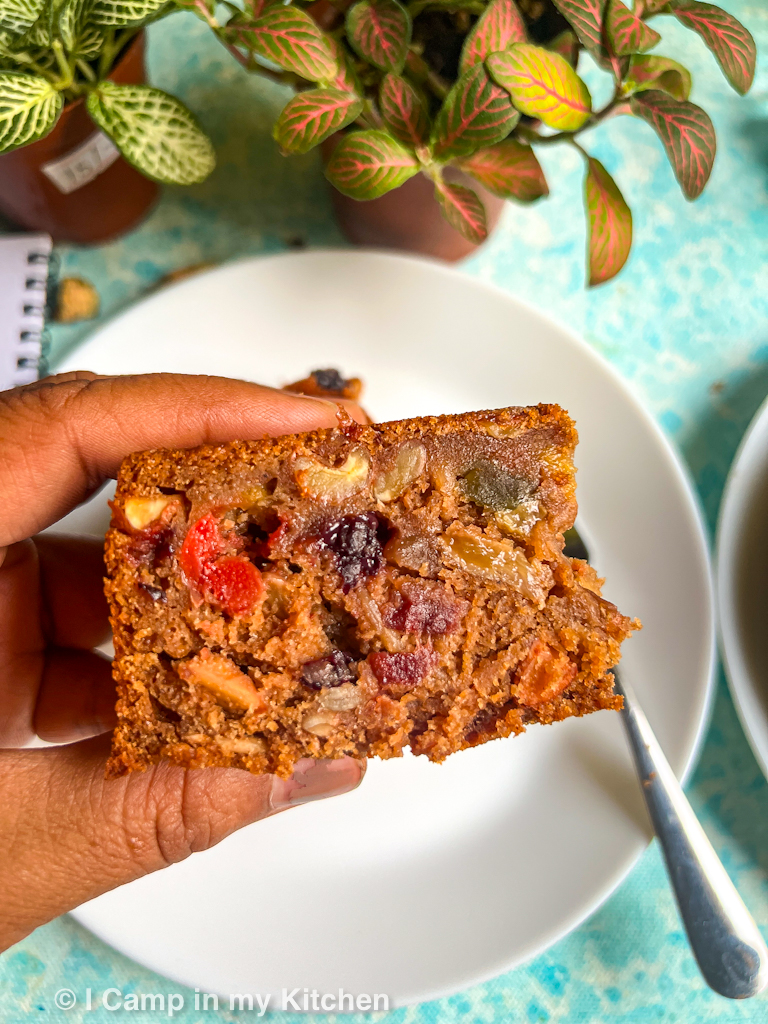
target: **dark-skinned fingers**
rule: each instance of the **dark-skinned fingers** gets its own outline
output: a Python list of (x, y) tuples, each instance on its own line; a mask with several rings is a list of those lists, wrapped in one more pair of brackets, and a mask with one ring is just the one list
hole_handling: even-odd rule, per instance
[(0, 748), (22, 746), (33, 737), (32, 721), (44, 660), (45, 639), (41, 623), (42, 611), (39, 587), (39, 569), (37, 548), (30, 539), (13, 545), (4, 551), (0, 571)]
[(213, 377), (166, 374), (92, 378), (87, 374), (60, 382), (55, 378), (0, 394), (0, 492), (5, 497), (0, 515), (0, 546), (34, 535), (75, 507), (109, 477), (115, 475), (123, 458), (134, 451), (160, 447), (191, 447), (199, 444), (258, 438), (337, 425), (337, 403), (287, 393), (246, 382)]
[(45, 615), (43, 626), (48, 642), (57, 646), (89, 650), (100, 645), (109, 638), (108, 607), (103, 588), (105, 571), (102, 541), (89, 538), (45, 533), (34, 538), (38, 553), (41, 584), (41, 594)]
[(292, 779), (253, 775), (237, 769), (183, 769), (165, 764), (115, 780), (103, 779), (108, 740), (103, 737), (68, 746), (41, 750), (0, 752), (0, 923), (0, 949), (6, 948), (42, 923), (110, 889), (212, 846), (242, 826), (302, 802), (351, 791), (361, 782), (365, 767), (350, 759), (323, 762), (301, 761)]
[(69, 743), (99, 735), (112, 729), (116, 723), (115, 705), (116, 701), (116, 690), (109, 659), (97, 652), (56, 648), (49, 648), (46, 652), (42, 679), (38, 692), (33, 723), (34, 733), (46, 742)]

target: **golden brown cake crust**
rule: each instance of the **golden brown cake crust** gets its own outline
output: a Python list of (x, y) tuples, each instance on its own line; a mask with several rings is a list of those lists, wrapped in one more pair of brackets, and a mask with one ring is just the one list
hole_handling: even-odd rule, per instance
[(437, 762), (463, 748), (522, 731), (531, 722), (546, 723), (620, 705), (609, 670), (620, 657), (620, 645), (635, 625), (600, 596), (600, 582), (591, 567), (562, 555), (562, 533), (572, 526), (576, 512), (573, 456), (578, 436), (570, 418), (556, 405), (541, 405), (361, 426), (346, 419), (339, 428), (277, 438), (131, 455), (121, 466), (106, 546), (107, 584), (114, 638), (118, 720), (108, 772), (115, 776), (165, 759), (186, 766), (234, 766), (288, 776), (299, 757), (399, 756), (406, 747)]

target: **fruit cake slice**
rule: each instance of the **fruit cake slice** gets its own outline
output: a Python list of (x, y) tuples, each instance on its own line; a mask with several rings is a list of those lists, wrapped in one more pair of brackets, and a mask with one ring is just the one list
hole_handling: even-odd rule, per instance
[(134, 454), (121, 466), (106, 552), (119, 700), (110, 774), (142, 769), (162, 759), (186, 766), (234, 766), (287, 776), (300, 757), (398, 757), (406, 747), (437, 762), (455, 751), (524, 730), (525, 726), (622, 706), (609, 671), (620, 657), (620, 644), (636, 625), (600, 596), (601, 581), (586, 563), (563, 556), (563, 531), (573, 525), (576, 509), (573, 457), (577, 437), (573, 422), (558, 406), (543, 405), (363, 426), (343, 418), (338, 428), (273, 439)]

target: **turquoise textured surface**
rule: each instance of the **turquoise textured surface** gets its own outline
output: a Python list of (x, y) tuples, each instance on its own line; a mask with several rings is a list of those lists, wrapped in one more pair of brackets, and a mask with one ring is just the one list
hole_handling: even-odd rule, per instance
[[(616, 177), (635, 213), (635, 245), (629, 264), (618, 280), (591, 292), (583, 289), (585, 232), (581, 204), (582, 173), (578, 153), (554, 147), (542, 154), (552, 191), (550, 200), (528, 208), (508, 205), (500, 229), (482, 251), (464, 264), (465, 271), (519, 295), (584, 337), (622, 373), (681, 449), (695, 477), (710, 527), (714, 526), (724, 479), (740, 437), (768, 389), (768, 10), (765, 0), (721, 0), (750, 27), (762, 50), (756, 84), (745, 100), (731, 92), (699, 38), (664, 18), (662, 52), (677, 57), (694, 71), (694, 100), (709, 110), (718, 131), (719, 152), (710, 184), (698, 203), (685, 203), (656, 137), (645, 124), (623, 117), (588, 134), (584, 144)], [(248, 78), (191, 15), (178, 15), (150, 29), (151, 82), (178, 94), (195, 110), (217, 146), (219, 166), (207, 183), (190, 189), (167, 189), (159, 206), (138, 230), (120, 241), (100, 248), (61, 250), (62, 272), (90, 278), (100, 290), (105, 318), (145, 294), (169, 272), (194, 264), (299, 246), (341, 246), (317, 156), (282, 158), (271, 138), (271, 124), (286, 95), (278, 86)], [(582, 926), (528, 965), (449, 998), (376, 1016), (390, 1024), (432, 1024), (438, 1022), (598, 1024), (768, 1021), (768, 994), (740, 1004), (727, 1001), (706, 989), (689, 952), (656, 845), (651, 845), (619, 890)], [(194, 994), (139, 967), (102, 944), (66, 917), (39, 929), (0, 958), (0, 1019), (6, 1024), (26, 1024), (30, 1021), (99, 1024), (125, 1019), (140, 1022), (167, 1020), (167, 1013), (87, 1010), (81, 1005), (85, 990), (184, 994), (186, 1008), (172, 1018), (182, 1024), (256, 1019), (256, 1014), (194, 1009)], [(688, 793), (724, 863), (768, 937), (768, 786), (748, 748), (721, 674), (711, 727)], [(70, 350), (94, 325), (53, 330), (52, 362)], [(369, 1019), (274, 1013), (267, 1018), (277, 1023)], [(68, 1012), (56, 1008), (53, 995), (64, 986), (78, 993), (81, 1002)]]

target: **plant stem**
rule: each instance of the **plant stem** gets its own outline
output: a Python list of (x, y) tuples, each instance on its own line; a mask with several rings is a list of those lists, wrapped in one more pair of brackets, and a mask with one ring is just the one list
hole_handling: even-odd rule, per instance
[(73, 68), (67, 60), (65, 56), (62, 44), (60, 40), (54, 39), (52, 45), (53, 52), (61, 75), (58, 85), (60, 90), (68, 89), (72, 84), (74, 80), (74, 73)]
[(90, 82), (96, 82), (97, 80), (95, 73), (88, 63), (85, 59), (78, 58), (75, 63), (83, 76)]
[(598, 125), (615, 116), (626, 113), (628, 106), (628, 100), (616, 94), (611, 101), (600, 111), (596, 113), (580, 128), (573, 132), (561, 132), (548, 136), (541, 135), (537, 132), (528, 131), (524, 132), (531, 141), (537, 144), (550, 144), (563, 141), (571, 141), (578, 135), (585, 131)]

